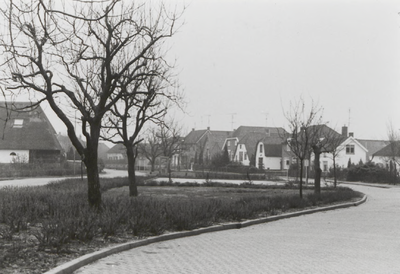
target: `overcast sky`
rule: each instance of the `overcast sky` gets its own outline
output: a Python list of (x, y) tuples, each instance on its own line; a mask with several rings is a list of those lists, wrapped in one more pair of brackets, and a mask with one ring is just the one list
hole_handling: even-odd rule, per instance
[(210, 127), (215, 130), (229, 130), (241, 125), (258, 126), (286, 126), (286, 121), (282, 112), (289, 110), (289, 102), (303, 96), (306, 102), (313, 100), (324, 108), (324, 120), (339, 131), (343, 125), (350, 125), (349, 131), (359, 138), (370, 139), (387, 139), (387, 123), (392, 120), (394, 127), (400, 130), (400, 18), (400, 1), (363, 1), (348, 0), (344, 1), (322, 0), (314, 1), (230, 0), (196, 1), (186, 1), (187, 8), (183, 16), (184, 24), (173, 38), (170, 54), (176, 57), (180, 83), (185, 92), (187, 104), (186, 115), (178, 115), (186, 130)]
[[(230, 130), (241, 125), (287, 127), (283, 112), (289, 110), (289, 102), (297, 100), (301, 95), (308, 104), (313, 100), (324, 108), (324, 119), (333, 128), (339, 131), (343, 125), (350, 125), (349, 132), (354, 132), (355, 137), (366, 139), (387, 139), (387, 124), (391, 120), (395, 129), (400, 129), (400, 1), (373, 0), (348, 0), (344, 1), (322, 0), (309, 1), (297, 0), (195, 0), (184, 2), (187, 8), (182, 17), (183, 24), (176, 35), (170, 40), (171, 46), (168, 57), (176, 58), (176, 67), (181, 85), (185, 92), (186, 114), (177, 113), (175, 118), (183, 125), (185, 133), (193, 128), (202, 129), (208, 126), (215, 130)], [(57, 131), (64, 131), (55, 118), (51, 117)], [(178, 0), (168, 0), (173, 4)]]

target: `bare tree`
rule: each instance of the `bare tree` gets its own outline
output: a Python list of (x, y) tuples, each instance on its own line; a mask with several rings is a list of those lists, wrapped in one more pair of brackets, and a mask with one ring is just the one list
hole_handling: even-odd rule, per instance
[(389, 141), (390, 151), (390, 156), (388, 160), (389, 164), (389, 171), (391, 175), (392, 179), (394, 183), (395, 184), (397, 180), (397, 167), (400, 163), (400, 135), (397, 130), (394, 129), (393, 125), (394, 124), (390, 121), (387, 126), (387, 132)]
[(164, 123), (160, 124), (160, 127), (157, 136), (160, 141), (160, 146), (162, 154), (167, 160), (167, 168), (169, 176), (169, 182), (172, 182), (171, 173), (171, 162), (173, 155), (177, 154), (180, 148), (181, 141), (181, 130), (175, 122), (171, 121), (172, 122)]
[(316, 153), (315, 160), (319, 164), (315, 163), (316, 171), (320, 173), (319, 160), (320, 150), (320, 145), (318, 145), (319, 138), (317, 136), (317, 132), (318, 128), (312, 126), (322, 124), (322, 108), (318, 107), (313, 101), (308, 111), (306, 105), (302, 97), (297, 101), (290, 104), (290, 110), (284, 114), (289, 124), (289, 128), (288, 132), (290, 137), (287, 141), (292, 152), (297, 158), (299, 162), (300, 175), (299, 190), (300, 197), (303, 198), (302, 184), (303, 186), (303, 168), (305, 160), (308, 159), (312, 150)]
[(321, 178), (322, 170), (320, 166), (320, 157), (322, 153), (332, 153), (333, 150), (337, 151), (338, 140), (343, 140), (342, 136), (337, 132), (319, 121), (319, 124), (311, 126), (306, 129), (310, 141), (312, 154), (314, 157), (314, 168), (315, 174), (314, 179), (315, 193), (319, 194), (321, 191)]
[[(88, 200), (90, 205), (99, 207), (101, 203), (100, 185), (97, 165), (98, 157), (98, 144), (104, 115), (120, 100), (123, 93), (121, 85), (128, 73), (132, 81), (140, 76), (140, 68), (145, 67), (148, 61), (146, 55), (154, 46), (165, 38), (171, 36), (176, 18), (167, 13), (162, 6), (156, 17), (152, 16), (152, 7), (145, 4), (137, 5), (118, 0), (102, 1), (76, 1), (62, 4), (49, 0), (10, 1), (1, 9), (3, 18), (8, 22), (8, 35), (3, 35), (1, 43), (6, 61), (2, 69), (8, 90), (15, 93), (21, 92), (30, 93), (32, 97), (37, 99), (37, 103), (47, 101), (54, 112), (66, 126), (68, 135), (87, 168)], [(80, 113), (82, 125), (81, 130), (86, 140), (86, 146), (79, 141), (78, 134), (71, 117), (71, 109)]]
[[(169, 102), (178, 102), (179, 97), (173, 92), (169, 92), (170, 80), (166, 70), (164, 71), (159, 61), (157, 63), (145, 68), (143, 72), (143, 76), (131, 85), (128, 80), (128, 85), (122, 84), (123, 93), (119, 103), (114, 105), (108, 117), (106, 129), (107, 133), (105, 139), (115, 143), (120, 143), (125, 146), (127, 155), (130, 196), (137, 196), (138, 192), (136, 184), (135, 171), (135, 160), (137, 155), (139, 143), (144, 139), (138, 138), (143, 126), (149, 122), (160, 123), (162, 117), (166, 114)], [(156, 60), (161, 57), (152, 56), (151, 59)], [(115, 141), (116, 135), (120, 141)]]
[(157, 160), (162, 154), (160, 143), (157, 130), (154, 127), (147, 130), (147, 134), (143, 141), (139, 146), (139, 152), (148, 160), (149, 160), (151, 167), (151, 172), (155, 172), (155, 165)]
[(331, 156), (333, 164), (334, 185), (335, 189), (337, 186), (337, 166), (336, 161), (339, 155), (344, 149), (346, 147), (340, 145), (345, 141), (346, 137), (341, 135), (337, 135), (335, 136), (330, 136), (329, 141), (329, 152)]

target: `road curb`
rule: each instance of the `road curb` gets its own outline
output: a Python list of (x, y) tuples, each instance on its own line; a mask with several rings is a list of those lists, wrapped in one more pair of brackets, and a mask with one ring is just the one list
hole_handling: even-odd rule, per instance
[(351, 202), (335, 205), (318, 208), (308, 209), (306, 210), (288, 213), (251, 220), (235, 223), (229, 223), (196, 229), (189, 231), (175, 232), (146, 239), (122, 244), (116, 246), (110, 247), (88, 254), (82, 256), (78, 258), (63, 264), (44, 273), (45, 274), (70, 274), (84, 266), (111, 255), (132, 249), (138, 247), (169, 240), (186, 237), (198, 235), (211, 232), (223, 231), (224, 230), (244, 228), (250, 226), (279, 220), (304, 215), (325, 211), (356, 206), (357, 206), (367, 201), (367, 195), (364, 195), (363, 198), (355, 202)]

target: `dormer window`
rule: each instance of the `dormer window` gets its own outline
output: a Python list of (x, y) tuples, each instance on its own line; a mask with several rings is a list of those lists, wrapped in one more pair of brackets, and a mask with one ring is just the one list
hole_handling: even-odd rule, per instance
[(23, 121), (25, 120), (21, 119), (14, 119), (13, 128), (22, 128), (23, 126)]

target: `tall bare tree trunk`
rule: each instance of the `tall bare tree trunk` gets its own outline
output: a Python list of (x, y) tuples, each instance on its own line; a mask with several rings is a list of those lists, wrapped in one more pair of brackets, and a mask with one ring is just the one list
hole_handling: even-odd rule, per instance
[(314, 191), (316, 194), (320, 194), (321, 192), (321, 175), (322, 171), (320, 167), (320, 150), (319, 148), (315, 148), (314, 151), (314, 170), (315, 168), (314, 185), (315, 187)]
[(168, 162), (168, 169), (169, 179), (169, 183), (172, 183), (172, 176), (171, 172), (172, 174), (171, 167), (171, 160), (169, 157)]
[(97, 129), (91, 130), (92, 134), (91, 138), (87, 141), (87, 148), (85, 156), (84, 161), (87, 171), (88, 195), (88, 199), (89, 205), (96, 208), (100, 208), (101, 203), (101, 199), (100, 182), (98, 168), (98, 138), (93, 137), (93, 133), (96, 135)]
[(337, 176), (336, 163), (336, 159), (337, 158), (333, 157), (333, 163), (334, 179), (334, 188), (338, 187), (337, 186)]
[(300, 172), (299, 190), (300, 198), (303, 198), (302, 183), (303, 185), (303, 159), (300, 159), (300, 164), (299, 168)]
[(127, 146), (126, 144), (127, 151), (128, 169), (129, 189), (129, 196), (138, 196), (138, 191), (136, 181), (135, 168), (135, 164), (136, 156), (134, 150), (133, 152), (133, 148), (132, 144), (128, 144)]

